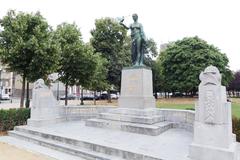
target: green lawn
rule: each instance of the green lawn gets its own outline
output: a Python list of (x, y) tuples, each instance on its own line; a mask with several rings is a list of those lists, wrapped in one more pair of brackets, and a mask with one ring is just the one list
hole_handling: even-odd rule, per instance
[[(161, 101), (158, 101), (157, 103), (157, 107), (162, 108), (177, 109), (193, 109), (194, 107), (194, 103), (193, 101), (190, 105), (189, 103), (187, 104), (183, 104), (179, 102), (174, 102), (174, 103), (171, 101), (170, 100), (168, 104), (167, 102), (161, 103)], [(232, 103), (232, 114), (237, 117), (240, 118), (240, 103)]]

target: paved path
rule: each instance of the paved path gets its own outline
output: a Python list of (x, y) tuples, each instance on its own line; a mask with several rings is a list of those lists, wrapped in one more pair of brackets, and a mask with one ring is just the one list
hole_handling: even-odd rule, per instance
[(26, 150), (20, 149), (14, 146), (7, 144), (3, 142), (0, 142), (0, 160), (55, 160), (55, 159), (48, 157), (44, 155), (38, 153), (34, 153)]
[(86, 160), (79, 157), (74, 156), (58, 151), (48, 148), (41, 146), (22, 140), (21, 140), (7, 136), (0, 136), (0, 160)]

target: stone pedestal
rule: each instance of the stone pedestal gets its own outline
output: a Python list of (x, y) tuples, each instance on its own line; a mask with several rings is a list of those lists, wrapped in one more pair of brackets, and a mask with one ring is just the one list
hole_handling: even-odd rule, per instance
[(64, 119), (63, 117), (64, 111), (63, 107), (57, 105), (57, 101), (53, 95), (52, 91), (45, 85), (43, 80), (41, 79), (40, 79), (36, 82), (35, 82), (33, 90), (33, 97), (31, 109), (31, 115), (29, 120), (28, 118), (27, 124), (30, 126), (38, 127), (47, 125), (52, 124), (63, 121)]
[(146, 67), (132, 67), (130, 68), (125, 68), (122, 70), (121, 87), (121, 94), (118, 101), (119, 105), (119, 107), (124, 108), (136, 108), (141, 109), (154, 108), (156, 107), (155, 100), (153, 96), (152, 74), (152, 70)]
[(129, 68), (125, 68), (122, 70), (121, 89), (121, 94), (118, 100), (119, 108), (110, 111), (106, 113), (100, 113), (98, 119), (91, 119), (86, 121), (87, 126), (103, 128), (107, 128), (116, 129), (128, 132), (156, 136), (167, 130), (173, 126), (171, 122), (164, 122), (164, 117), (161, 111), (157, 110), (156, 107), (155, 100), (153, 96), (152, 73), (151, 69), (144, 67), (133, 67)]
[(201, 82), (199, 86), (199, 100), (196, 104), (195, 110), (196, 110), (195, 116), (194, 129), (194, 135), (193, 142), (190, 146), (190, 150), (189, 157), (193, 160), (236, 160), (236, 142), (235, 137), (232, 133), (232, 124), (231, 107), (231, 103), (227, 102), (226, 93), (226, 88), (223, 86), (221, 86), (221, 76), (217, 68), (213, 66), (209, 66), (200, 74), (200, 78)]

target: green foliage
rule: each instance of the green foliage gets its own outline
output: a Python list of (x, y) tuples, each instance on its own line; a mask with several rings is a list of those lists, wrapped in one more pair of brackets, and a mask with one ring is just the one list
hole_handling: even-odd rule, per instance
[(94, 58), (93, 51), (93, 49), (88, 45), (85, 46), (81, 38), (81, 33), (80, 31), (75, 24), (70, 24), (64, 23), (60, 25), (56, 28), (55, 35), (55, 39), (60, 45), (61, 50), (60, 51), (60, 65), (58, 69), (58, 72), (60, 76), (59, 80), (68, 85), (73, 85), (77, 84), (78, 85), (87, 86), (90, 78), (91, 78), (95, 69), (96, 62)]
[(84, 48), (84, 52), (83, 52), (81, 64), (79, 64), (79, 70), (81, 67), (81, 70), (77, 76), (77, 80), (78, 80), (76, 84), (79, 85), (80, 85), (86, 88), (89, 88), (90, 84), (91, 86), (91, 81), (94, 77), (97, 67), (99, 59), (98, 59), (99, 57), (98, 56), (94, 54), (94, 48), (89, 44), (85, 44)]
[(237, 135), (236, 136), (237, 142), (240, 142), (240, 118), (234, 117), (233, 117), (232, 121), (233, 133)]
[(149, 38), (146, 42), (146, 46), (145, 55), (146, 53), (148, 58), (149, 57), (154, 58), (158, 56), (157, 45), (155, 41), (151, 38)]
[(163, 92), (167, 89), (163, 88), (165, 87), (164, 78), (162, 72), (162, 68), (161, 64), (158, 63), (158, 61), (153, 61), (152, 69), (153, 75), (153, 89), (154, 93), (162, 91), (160, 92)]
[(31, 14), (20, 12), (17, 14), (13, 11), (9, 11), (5, 17), (0, 21), (0, 24), (3, 28), (3, 30), (0, 34), (0, 53), (1, 61), (8, 66), (10, 70), (15, 72), (21, 75), (26, 77), (28, 81), (33, 82), (40, 78), (42, 78), (51, 73), (56, 69), (58, 60), (58, 46), (53, 39), (51, 29), (48, 24), (46, 20), (42, 17), (40, 13)]
[[(38, 12), (34, 14), (22, 13), (24, 12), (15, 13), (15, 11), (9, 11), (5, 17), (1, 21), (0, 19), (0, 24), (3, 29), (0, 33), (0, 54), (1, 62), (7, 66), (10, 71), (13, 71), (21, 75), (23, 79), (22, 88), (22, 92), (21, 96), (20, 107), (23, 107), (24, 96), (25, 92), (25, 80), (27, 79), (28, 82), (33, 82), (40, 78), (46, 79), (47, 75), (55, 71), (57, 67), (58, 57), (58, 49), (59, 49), (58, 45), (53, 38), (51, 30), (46, 20), (42, 17), (40, 13)], [(27, 93), (27, 102), (29, 102), (29, 97)]]
[(161, 66), (157, 63), (155, 59), (158, 55), (157, 46), (156, 42), (151, 38), (146, 41), (145, 52), (144, 64), (152, 69), (153, 77), (153, 92), (155, 93), (155, 97), (158, 90), (159, 91), (160, 91), (162, 82), (163, 82), (162, 79), (163, 79), (162, 74)]
[(234, 77), (231, 81), (228, 87), (228, 90), (235, 91), (240, 91), (240, 71), (238, 71), (234, 73)]
[(30, 109), (28, 108), (21, 108), (19, 109), (13, 109), (5, 110), (1, 109), (0, 112), (0, 131), (5, 131), (12, 130), (15, 126), (24, 125), (26, 124), (28, 118), (30, 118)]
[(166, 88), (171, 92), (196, 92), (198, 86), (200, 82), (198, 77), (199, 77), (200, 72), (204, 70), (207, 66), (212, 65), (216, 66), (222, 74), (223, 78), (223, 83), (224, 85), (228, 84), (231, 76), (231, 72), (228, 67), (228, 59), (225, 54), (220, 52), (220, 50), (212, 45), (207, 44), (207, 42), (197, 37), (191, 37), (189, 38), (185, 38), (169, 44), (165, 50), (161, 52), (159, 57), (158, 62), (162, 67), (162, 73), (164, 77), (165, 88)]
[(121, 70), (124, 66), (126, 66), (130, 65), (131, 60), (130, 59), (130, 38), (127, 37), (127, 33), (125, 29), (117, 22), (110, 18), (102, 18), (104, 19), (99, 19), (95, 21), (95, 29), (92, 30), (91, 33), (92, 34), (91, 43), (94, 48), (96, 53), (101, 53), (101, 54), (108, 62), (108, 67), (107, 65), (108, 70), (107, 79), (108, 83), (115, 86), (117, 88), (119, 88), (120, 84)]
[[(55, 39), (60, 45), (60, 61), (59, 63), (60, 65), (58, 69), (59, 77), (60, 75), (59, 80), (65, 83), (65, 97), (67, 97), (67, 88), (70, 84), (70, 86), (76, 85), (80, 85), (84, 87), (89, 87), (91, 78), (93, 77), (97, 62), (94, 56), (93, 49), (90, 45), (87, 44), (85, 45), (82, 40), (80, 31), (75, 24), (70, 24), (64, 23), (62, 24), (57, 26), (57, 28), (55, 32)], [(67, 99), (65, 99), (65, 105), (67, 105)]]
[(100, 55), (101, 54), (96, 53), (95, 56), (96, 61), (97, 63), (95, 71), (91, 80), (90, 89), (97, 91), (106, 90), (108, 87), (107, 78), (106, 80), (108, 71), (106, 66), (108, 65), (107, 60)]

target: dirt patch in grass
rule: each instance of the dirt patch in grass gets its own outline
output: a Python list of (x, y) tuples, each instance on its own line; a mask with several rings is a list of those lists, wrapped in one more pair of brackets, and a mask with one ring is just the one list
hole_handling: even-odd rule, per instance
[(234, 103), (240, 104), (240, 98), (231, 98), (231, 101)]
[[(114, 99), (115, 100), (111, 100), (111, 104), (110, 102), (109, 104), (107, 100), (98, 100), (96, 101), (96, 105), (100, 105), (113, 106), (117, 106), (118, 105), (118, 101)], [(93, 105), (94, 105), (94, 102), (92, 101), (86, 101), (86, 104)]]
[(158, 98), (157, 103), (166, 104), (178, 104), (176, 105), (183, 104), (195, 104), (195, 101), (197, 101), (197, 98), (162, 98), (164, 99), (159, 99)]
[[(96, 101), (96, 105), (100, 105), (111, 106), (116, 106), (118, 105), (117, 100), (113, 99), (111, 103), (107, 103), (109, 102), (106, 100), (98, 100)], [(69, 100), (68, 103), (68, 105), (73, 105), (80, 106), (81, 101), (79, 100)], [(94, 101), (92, 100), (84, 100), (84, 105), (82, 106), (87, 105), (94, 105)], [(64, 100), (61, 100), (60, 103), (62, 105), (64, 105)]]

